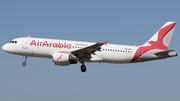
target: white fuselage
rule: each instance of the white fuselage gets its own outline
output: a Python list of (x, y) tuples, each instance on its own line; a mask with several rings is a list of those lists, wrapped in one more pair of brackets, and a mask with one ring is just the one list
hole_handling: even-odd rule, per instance
[[(19, 38), (13, 39), (13, 41), (17, 41), (17, 43), (8, 43), (3, 46), (3, 50), (7, 51), (6, 52), (18, 55), (35, 57), (52, 58), (52, 52), (55, 51), (59, 51), (65, 53), (70, 53), (71, 51), (80, 49), (91, 45), (96, 43), (86, 42), (75, 41), (59, 40), (52, 39), (38, 38), (33, 38), (21, 37), (23, 38)], [(138, 47), (132, 46), (118, 45), (112, 44), (102, 45), (100, 51), (96, 51), (95, 54), (90, 55), (93, 57), (90, 60), (86, 59), (85, 62), (98, 62), (117, 63), (130, 63)]]
[[(21, 38), (19, 38), (13, 39), (14, 43), (8, 43), (3, 46), (3, 50), (9, 53), (18, 55), (34, 57), (51, 58), (52, 58), (52, 53), (56, 51), (63, 53), (71, 54), (71, 50), (72, 51), (84, 48), (94, 44), (96, 43), (88, 42), (73, 41), (63, 40), (47, 39), (43, 38), (23, 37)], [(103, 45), (99, 51), (97, 51), (93, 54), (91, 54), (91, 58), (90, 59), (86, 59), (83, 61), (88, 62), (96, 62), (115, 63), (123, 63), (140, 62), (153, 60), (175, 56), (178, 54), (171, 52), (172, 53), (168, 55), (170, 56), (157, 56), (152, 53), (158, 49), (152, 50), (140, 56), (134, 61), (132, 61), (133, 57), (134, 57), (135, 53), (139, 54), (144, 50), (140, 51), (137, 49), (140, 47), (134, 46), (120, 45), (110, 44), (106, 44), (108, 45)], [(161, 51), (161, 50), (157, 50), (159, 51)]]

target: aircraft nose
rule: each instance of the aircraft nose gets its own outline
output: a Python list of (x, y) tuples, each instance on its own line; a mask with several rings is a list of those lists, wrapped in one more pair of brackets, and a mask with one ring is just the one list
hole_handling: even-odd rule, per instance
[(8, 49), (7, 45), (6, 44), (2, 46), (2, 50), (5, 51), (9, 50)]

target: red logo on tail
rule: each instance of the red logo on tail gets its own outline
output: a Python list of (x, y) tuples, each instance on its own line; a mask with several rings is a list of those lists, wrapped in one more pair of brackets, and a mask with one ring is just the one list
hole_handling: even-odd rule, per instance
[(163, 44), (163, 39), (168, 32), (173, 28), (175, 28), (173, 27), (177, 24), (175, 23), (174, 23), (169, 25), (165, 27), (163, 27), (163, 28), (159, 30), (158, 35), (158, 37), (157, 41), (149, 41), (148, 43), (152, 45), (150, 46), (145, 46), (139, 47), (134, 56), (132, 60), (130, 61), (133, 62), (134, 61), (144, 53), (150, 50), (155, 49), (159, 49), (166, 50), (169, 48)]

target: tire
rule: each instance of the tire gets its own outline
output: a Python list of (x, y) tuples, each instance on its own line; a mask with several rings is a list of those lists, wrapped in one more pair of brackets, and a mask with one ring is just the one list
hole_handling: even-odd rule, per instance
[(81, 66), (81, 71), (84, 72), (86, 72), (86, 66), (84, 65)]
[(23, 62), (22, 65), (25, 66), (26, 66), (26, 62)]

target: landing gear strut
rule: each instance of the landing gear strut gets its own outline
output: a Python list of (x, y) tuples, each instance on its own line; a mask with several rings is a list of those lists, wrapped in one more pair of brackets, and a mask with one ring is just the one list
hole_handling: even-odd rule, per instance
[(26, 66), (27, 55), (26, 57), (25, 55), (24, 62), (21, 64), (24, 66)]

